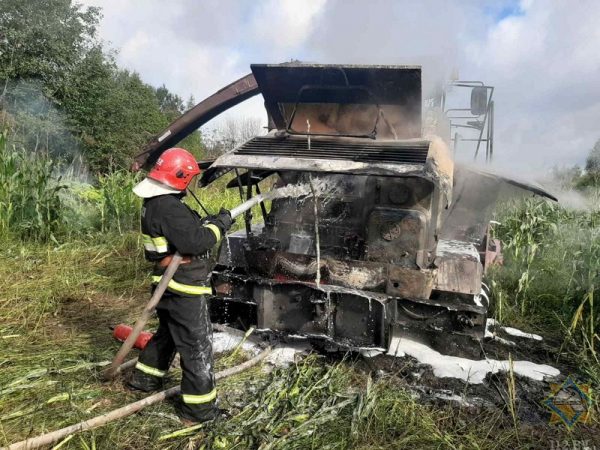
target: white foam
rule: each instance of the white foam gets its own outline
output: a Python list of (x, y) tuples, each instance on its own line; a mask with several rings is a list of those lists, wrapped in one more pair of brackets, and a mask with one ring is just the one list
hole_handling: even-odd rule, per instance
[(462, 406), (471, 407), (475, 406), (464, 397), (455, 394), (442, 392), (438, 392), (433, 394), (434, 397), (441, 400), (448, 401), (456, 402)]
[(483, 305), (481, 301), (481, 295), (475, 295), (474, 297), (474, 301), (477, 306), (482, 307), (483, 307)]
[(295, 343), (292, 344), (277, 346), (273, 349), (271, 353), (266, 359), (267, 362), (278, 367), (287, 367), (295, 362), (297, 354), (308, 353), (312, 347), (306, 343)]
[[(536, 334), (531, 333), (527, 333), (515, 328), (503, 326), (499, 328), (506, 333), (513, 336), (518, 337), (530, 339), (538, 341), (542, 341), (544, 339), (542, 337)], [(512, 345), (515, 345), (514, 342), (503, 339), (497, 336), (495, 332), (490, 331), (490, 327), (494, 327), (499, 325), (497, 321), (491, 318), (487, 320), (486, 324), (485, 337), (490, 338), (500, 341), (504, 343), (508, 342)]]
[[(480, 360), (472, 360), (453, 356), (443, 355), (423, 344), (406, 339), (394, 338), (390, 346), (389, 354), (399, 356), (408, 355), (416, 359), (421, 363), (431, 366), (435, 376), (442, 378), (457, 378), (472, 384), (481, 384), (484, 380), (488, 373), (507, 372), (509, 368), (509, 361), (488, 359)], [(539, 381), (543, 380), (547, 376), (553, 377), (560, 374), (559, 370), (551, 366), (538, 364), (528, 361), (513, 361), (513, 369), (516, 374)]]
[(502, 327), (502, 330), (509, 334), (517, 337), (521, 337), (535, 340), (540, 341), (544, 340), (543, 339), (542, 337), (536, 334), (531, 333), (527, 333), (512, 327)]
[(490, 330), (490, 327), (492, 327), (496, 325), (496, 321), (493, 319), (487, 319), (484, 337), (487, 338), (492, 338), (492, 340), (495, 336), (495, 333)]
[(504, 345), (509, 346), (516, 346), (516, 344), (515, 342), (501, 337), (493, 334), (492, 339)]
[(264, 199), (293, 198), (316, 195), (329, 194), (336, 191), (340, 188), (334, 183), (331, 180), (319, 178), (314, 178), (310, 183), (294, 184), (286, 185), (286, 186), (274, 189), (264, 194)]
[(360, 347), (359, 352), (363, 357), (367, 358), (371, 358), (375, 357), (384, 353), (386, 351), (383, 349), (365, 348), (361, 348)]
[[(213, 348), (213, 353), (221, 353), (235, 349), (243, 339), (243, 337), (232, 333), (226, 332), (213, 332), (212, 340)], [(242, 350), (255, 354), (259, 353), (259, 349), (257, 345), (247, 340), (242, 346)]]
[(468, 397), (464, 395), (458, 395), (453, 393), (452, 391), (442, 390), (443, 391), (434, 392), (433, 397), (441, 400), (451, 402), (455, 402), (462, 406), (469, 407), (494, 406), (489, 402), (480, 397)]
[(442, 258), (449, 254), (455, 256), (463, 256), (470, 260), (479, 261), (480, 258), (479, 253), (473, 244), (467, 242), (455, 240), (450, 240), (440, 239), (436, 247), (436, 257)]
[[(308, 353), (312, 347), (306, 342), (295, 343), (275, 346), (272, 350), (271, 354), (266, 358), (266, 362), (278, 367), (286, 367), (295, 362), (296, 356), (301, 353)], [(235, 349), (243, 339), (243, 336), (225, 331), (221, 332), (213, 332), (213, 353), (221, 353)], [(242, 350), (255, 356), (263, 350), (260, 346), (253, 342), (246, 340), (242, 345)]]
[(288, 339), (301, 340), (305, 340), (309, 339), (305, 336), (303, 335), (291, 334), (287, 336)]

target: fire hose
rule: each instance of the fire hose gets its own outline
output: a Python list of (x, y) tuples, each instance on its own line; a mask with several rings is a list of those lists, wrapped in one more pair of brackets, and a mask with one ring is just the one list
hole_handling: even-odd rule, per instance
[[(148, 406), (158, 403), (179, 393), (180, 387), (176, 386), (169, 389), (159, 392), (117, 409), (82, 422), (36, 437), (15, 443), (1, 449), (0, 450), (25, 450), (38, 448), (42, 446), (49, 445), (72, 434), (85, 431), (102, 426), (113, 421), (133, 414)], [(254, 366), (267, 357), (271, 351), (271, 347), (268, 347), (255, 357), (237, 366), (222, 371), (215, 374), (217, 380), (222, 379), (241, 372), (249, 368)], [(117, 367), (116, 373), (120, 372), (123, 367)], [(124, 364), (131, 366), (130, 361)]]

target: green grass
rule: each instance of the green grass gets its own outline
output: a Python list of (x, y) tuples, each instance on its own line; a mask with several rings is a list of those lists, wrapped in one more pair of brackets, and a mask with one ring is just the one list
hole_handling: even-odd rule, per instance
[[(376, 379), (354, 360), (336, 361), (313, 355), (296, 365), (269, 373), (257, 368), (219, 383), (220, 399), (234, 416), (229, 420), (201, 427), (189, 434), (177, 432), (182, 428), (168, 403), (150, 407), (141, 413), (72, 438), (62, 448), (135, 448), (318, 449), (395, 449), (399, 448), (470, 449), (540, 448), (540, 442), (547, 443), (550, 436), (564, 437), (561, 429), (515, 424), (508, 410), (481, 410), (476, 412), (450, 405), (424, 405), (413, 397), (401, 377), (391, 376)], [(120, 234), (116, 232), (102, 234), (95, 239), (61, 245), (9, 244), (0, 261), (0, 282), (4, 287), (0, 307), (0, 365), (3, 377), (0, 386), (0, 446), (59, 428), (109, 411), (142, 397), (126, 390), (121, 383), (106, 384), (99, 380), (100, 363), (110, 360), (119, 345), (112, 340), (109, 325), (133, 321), (147, 299), (149, 266), (142, 260), (137, 233)], [(235, 364), (243, 355), (232, 357), (223, 354), (216, 363), (219, 368)]]

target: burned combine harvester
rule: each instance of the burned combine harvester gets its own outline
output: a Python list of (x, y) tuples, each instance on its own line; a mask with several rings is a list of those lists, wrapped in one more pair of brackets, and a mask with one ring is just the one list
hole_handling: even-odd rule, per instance
[[(462, 354), (480, 350), (472, 341), (484, 337), (488, 299), (482, 292), (482, 278), (491, 253), (486, 220), (464, 221), (474, 215), (452, 203), (456, 172), (450, 148), (451, 124), (439, 106), (422, 111), (421, 68), (412, 66), (355, 66), (286, 64), (252, 66), (252, 73), (205, 100), (175, 122), (137, 158), (138, 166), (152, 161), (164, 149), (228, 107), (261, 92), (269, 117), (269, 134), (252, 139), (215, 160), (200, 181), (206, 185), (226, 173), (236, 174), (227, 187), (239, 190), (243, 200), (274, 187), (305, 186), (299, 196), (272, 199), (271, 206), (261, 203), (262, 222), (245, 215), (245, 229), (230, 234), (222, 243), (212, 280), (215, 295), (210, 302), (212, 321), (314, 338), (335, 348), (375, 348), (388, 350), (393, 336), (404, 336), (427, 343), (446, 353)], [(471, 196), (473, 189), (462, 183), (461, 196)]]
[[(478, 249), (470, 242), (440, 240), (446, 211), (451, 203), (454, 167), (448, 146), (449, 126), (441, 121), (422, 138), (421, 75), (419, 67), (256, 66), (252, 68), (274, 127), (266, 136), (256, 137), (216, 160), (211, 168), (246, 170), (240, 180), (248, 199), (261, 184), (309, 185), (312, 195), (272, 200), (270, 211), (263, 210), (265, 222), (230, 235), (221, 248), (213, 280), (216, 296), (210, 304), (214, 320), (319, 338), (341, 346), (387, 348), (393, 334), (409, 335), (448, 347), (460, 346), (463, 337), (484, 337), (487, 306), (480, 297), (483, 266)], [(234, 178), (231, 187), (238, 187)]]

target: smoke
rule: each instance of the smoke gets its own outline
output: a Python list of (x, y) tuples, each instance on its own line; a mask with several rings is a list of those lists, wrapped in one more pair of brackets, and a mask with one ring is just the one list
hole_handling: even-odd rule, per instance
[(598, 210), (598, 203), (597, 193), (593, 192), (583, 192), (573, 188), (574, 181), (580, 172), (572, 169), (562, 170), (555, 168), (538, 181), (554, 195), (555, 195), (562, 207), (571, 210), (584, 212)]
[(9, 138), (15, 146), (29, 152), (45, 155), (55, 162), (58, 174), (64, 178), (74, 179), (87, 182), (89, 178), (89, 172), (77, 138), (71, 133), (67, 116), (46, 96), (41, 82), (30, 80), (20, 80), (8, 84), (0, 106), (3, 113), (1, 127), (9, 129)]
[[(540, 189), (555, 197), (560, 205), (565, 208), (577, 211), (592, 211), (597, 209), (598, 201), (597, 195), (593, 192), (584, 192), (574, 189), (574, 181), (580, 173), (576, 168), (547, 170), (543, 169), (530, 169), (518, 174), (508, 169), (496, 167), (485, 167), (483, 171), (478, 167), (466, 164), (461, 164), (462, 168), (480, 173), (485, 173), (502, 178), (497, 181), (497, 189), (490, 191), (490, 195), (497, 196), (497, 200), (504, 201), (508, 199), (534, 195), (532, 191), (508, 183), (501, 179), (513, 180), (523, 185), (528, 185), (535, 189)], [(487, 201), (496, 201), (490, 197)]]
[(586, 196), (580, 192), (572, 189), (570, 190), (566, 190), (554, 191), (557, 197), (560, 204), (564, 207), (568, 209), (579, 211), (592, 211), (594, 207), (592, 199)]
[(400, 64), (423, 65), (423, 87), (424, 99), (433, 96), (461, 63), (461, 51), (464, 47), (462, 36), (474, 33), (479, 28), (481, 13), (473, 2), (462, 2), (458, 4), (428, 0), (419, 2), (375, 0), (369, 3), (368, 8), (361, 0), (331, 0), (317, 20), (317, 25), (307, 42), (308, 52), (313, 55), (313, 60), (330, 63), (379, 64)]

